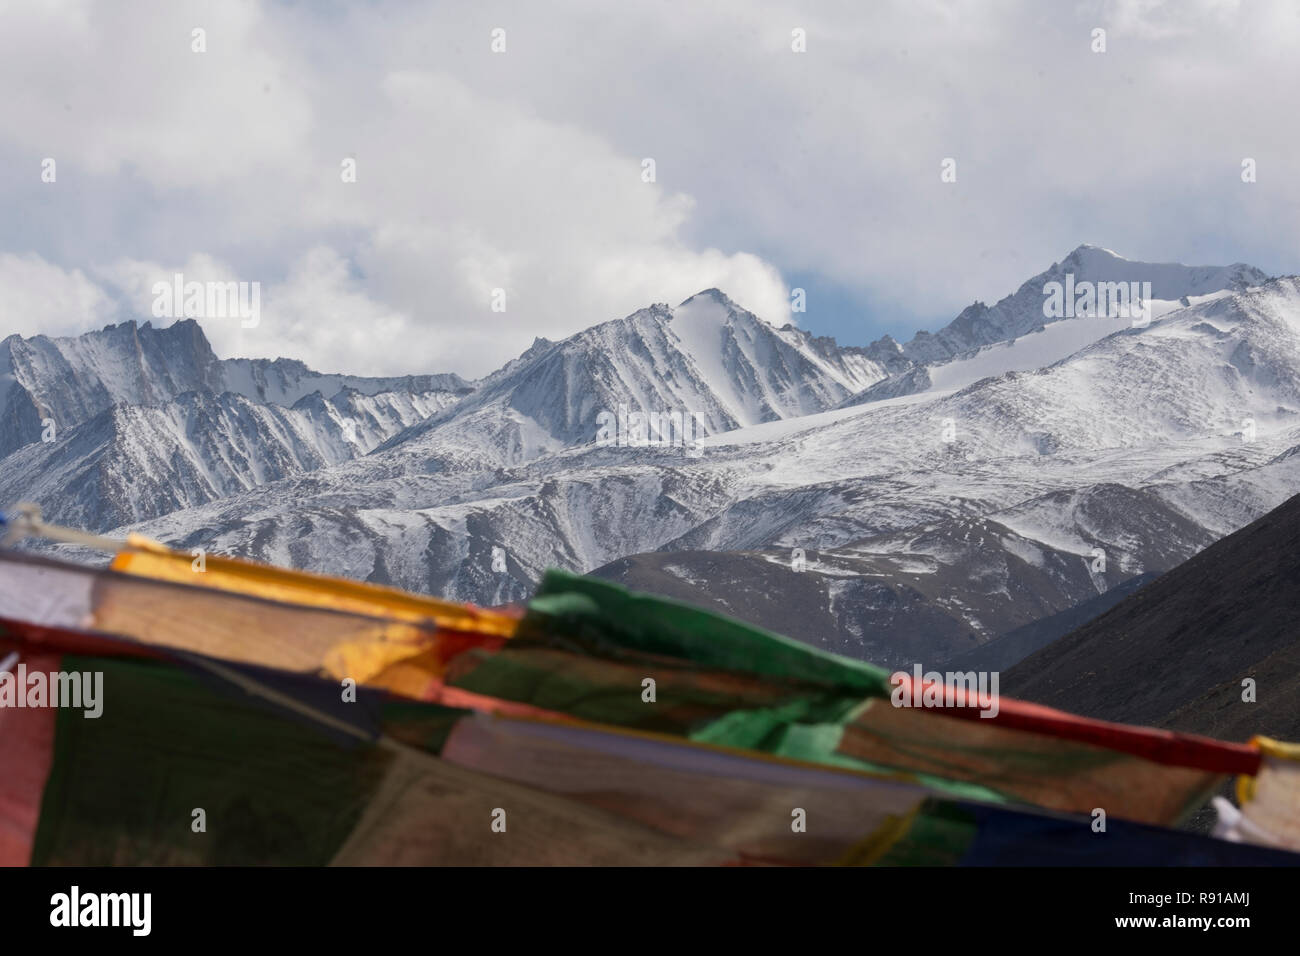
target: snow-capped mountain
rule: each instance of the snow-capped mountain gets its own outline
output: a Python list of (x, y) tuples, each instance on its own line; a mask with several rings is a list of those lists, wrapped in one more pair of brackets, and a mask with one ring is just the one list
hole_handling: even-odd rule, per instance
[(1072, 275), (1074, 283), (1149, 283), (1157, 312), (1168, 311), (1171, 304), (1224, 291), (1240, 291), (1260, 284), (1270, 278), (1259, 269), (1239, 263), (1224, 267), (1140, 262), (1126, 259), (1109, 250), (1085, 243), (1043, 272), (1027, 280), (1018, 290), (990, 307), (975, 301), (938, 333), (919, 332), (901, 349), (908, 358), (922, 364), (941, 362), (980, 347), (1020, 337), (1044, 325), (1044, 287), (1051, 282), (1063, 282)]
[(362, 393), (349, 386), (328, 399), (313, 391), (288, 408), (274, 403), (260, 404), (233, 392), (188, 391), (162, 404), (116, 404), (61, 434), (56, 441), (30, 443), (7, 457), (0, 468), (0, 501), (35, 500), (43, 504), (46, 518), (96, 532), (198, 505), (270, 482), (362, 456), (393, 434), (460, 399), (447, 391)]
[(662, 303), (596, 326), (555, 344), (539, 339), (525, 355), (486, 379), (473, 396), (390, 440), (385, 446), (424, 469), (515, 465), (564, 448), (594, 442), (600, 412), (617, 414), (620, 405), (643, 412), (699, 414), (705, 433), (716, 434), (747, 425), (795, 417), (830, 408), (906, 364), (897, 350), (845, 348), (789, 325), (778, 329), (737, 305), (717, 289), (709, 289), (672, 308)]
[[(482, 473), (487, 466), (517, 462), (594, 439), (597, 411), (625, 406), (700, 415), (707, 432), (827, 408), (888, 372), (897, 353), (877, 363), (861, 349), (844, 349), (792, 327), (774, 328), (711, 289), (677, 307), (656, 306), (552, 344), (544, 340), (474, 389), (454, 375), (375, 379), (319, 374), (292, 360), (217, 360), (197, 324), (189, 320), (163, 330), (126, 323), (73, 339), (6, 340), (13, 369), (10, 410), (42, 408), (41, 417), (58, 425), (53, 442), (29, 441), (8, 457), (0, 471), (0, 499), (38, 499), (49, 517), (98, 531), (166, 514), (364, 455), (389, 438), (399, 451), (387, 457), (386, 467), (408, 473)], [(33, 436), (34, 420), (14, 413), (16, 439)]]
[[(36, 486), (48, 513), (63, 507), (102, 528), (131, 513), (135, 530), (168, 541), (488, 603), (524, 598), (548, 565), (601, 573), (717, 606), (815, 642), (887, 664), (928, 663), (1085, 600), (1139, 573), (1166, 570), (1300, 490), (1300, 279), (1267, 280), (1256, 269), (1145, 266), (1084, 246), (997, 306), (996, 321), (961, 319), (938, 336), (953, 348), (926, 365), (886, 340), (865, 349), (845, 349), (791, 327), (775, 329), (712, 289), (673, 308), (657, 305), (555, 343), (542, 340), (465, 396), (386, 436), (368, 455), (342, 455), (331, 427), (339, 400), (298, 399), (288, 410), (231, 388), (115, 412), (92, 429), (65, 431), (67, 460), (28, 448), (0, 462), (5, 495)], [(1096, 317), (1043, 322), (1043, 278), (1068, 268), (1104, 281), (1149, 281), (1164, 307), (1146, 328)], [(596, 444), (597, 414), (619, 407), (704, 413), (710, 431), (697, 458), (678, 448)], [(106, 494), (104, 474), (165, 481), (174, 471), (185, 488)], [(866, 389), (908, 375), (910, 386), (854, 404)], [(95, 499), (109, 503), (77, 511), (64, 500)], [(145, 511), (144, 500), (162, 500), (166, 514)]]
[[(1017, 292), (989, 308), (979, 301), (966, 308), (955, 320), (935, 335), (922, 331), (900, 349), (909, 364), (842, 403), (843, 407), (928, 391), (957, 388), (987, 376), (1044, 367), (1109, 334), (1133, 326), (1133, 317), (1103, 315), (1052, 318), (1044, 317), (1045, 289), (1053, 282), (1070, 289), (1088, 284), (1094, 289), (1119, 282), (1142, 291), (1149, 285), (1149, 298), (1142, 303), (1152, 319), (1175, 310), (1208, 301), (1267, 282), (1267, 274), (1243, 263), (1225, 267), (1198, 267), (1130, 261), (1097, 246), (1082, 245), (1060, 262), (1024, 283)], [(872, 348), (894, 344), (882, 340)]]
[(56, 432), (85, 422), (116, 404), (139, 405), (164, 403), (188, 391), (231, 392), (257, 402), (288, 406), (317, 391), (328, 396), (347, 388), (369, 395), (387, 392), (465, 394), (471, 385), (455, 374), (379, 378), (317, 374), (295, 359), (217, 359), (196, 321), (184, 319), (162, 330), (130, 320), (76, 337), (63, 338), (10, 336), (0, 343), (0, 456), (41, 438), (47, 421), (53, 421)]

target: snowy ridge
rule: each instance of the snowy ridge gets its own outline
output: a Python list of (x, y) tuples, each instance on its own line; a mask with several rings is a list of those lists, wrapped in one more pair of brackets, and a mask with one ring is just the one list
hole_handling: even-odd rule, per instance
[(486, 379), (478, 391), (455, 407), (390, 440), (386, 446), (424, 469), (458, 467), (470, 453), (495, 466), (513, 465), (596, 440), (598, 414), (616, 412), (621, 404), (638, 411), (700, 413), (710, 435), (761, 422), (788, 419), (834, 407), (850, 394), (888, 375), (891, 367), (859, 349), (844, 349), (790, 326), (778, 330), (716, 291), (707, 289), (672, 309), (662, 303), (589, 329), (556, 344), (540, 340), (520, 359)]
[[(614, 566), (631, 583), (672, 579), (736, 613), (770, 613), (804, 639), (889, 664), (953, 654), (1150, 571), (1163, 571), (1300, 491), (1300, 279), (1267, 280), (1250, 267), (1154, 269), (1084, 246), (1047, 273), (1109, 269), (1117, 282), (1130, 266), (1165, 297), (1150, 326), (1093, 318), (1042, 322), (1042, 275), (1029, 282), (1034, 314), (999, 303), (996, 322), (950, 326), (949, 342), (989, 339), (922, 365), (888, 342), (857, 350), (763, 322), (713, 289), (672, 308), (656, 305), (557, 342), (542, 340), (468, 393), (345, 390), (300, 396), (289, 408), (262, 399), (292, 397), (303, 378), (247, 396), (201, 390), (157, 404), (123, 406), (68, 433), (53, 447), (29, 446), (0, 462), (0, 494), (35, 488), (47, 512), (78, 516), (85, 526), (138, 530), (161, 540), (487, 603), (523, 599), (550, 565), (586, 572)], [(697, 459), (676, 448), (601, 446), (593, 442), (596, 414), (619, 406), (703, 412), (712, 431)], [(883, 383), (907, 381), (897, 394), (860, 404), (843, 403)], [(356, 442), (343, 441), (341, 421), (365, 418)], [(796, 547), (810, 557), (802, 574), (789, 566)], [(506, 571), (493, 570), (493, 548), (506, 552)]]
[(37, 500), (49, 519), (96, 532), (211, 501), (270, 482), (362, 456), (391, 434), (457, 400), (447, 392), (365, 394), (346, 388), (329, 400), (314, 392), (290, 408), (257, 403), (235, 393), (187, 392), (170, 401), (153, 405), (118, 404), (67, 431), (54, 443), (31, 443), (6, 458), (0, 470), (0, 501)]
[[(1300, 490), (1300, 281), (1289, 278), (1172, 313), (1146, 329), (1123, 329), (1043, 369), (991, 376), (958, 390), (756, 425), (711, 438), (701, 459), (691, 460), (668, 448), (577, 447), (490, 471), (414, 472), (406, 443), (393, 444), (367, 457), (144, 523), (138, 529), (187, 547), (197, 545), (483, 601), (523, 597), (547, 565), (587, 571), (635, 553), (760, 552), (777, 572), (796, 546), (820, 556), (811, 574), (841, 581), (823, 594), (833, 619), (869, 633), (942, 634), (946, 652), (1069, 605), (1145, 570), (1164, 570)], [(888, 661), (888, 646), (865, 638), (860, 653)], [(1094, 547), (1107, 552), (1107, 571), (1095, 575), (1088, 565)], [(493, 546), (509, 554), (507, 573), (491, 572)], [(1243, 440), (1244, 419), (1255, 420), (1254, 441)], [(917, 623), (939, 613), (947, 629)], [(951, 443), (942, 439), (946, 420), (956, 427)]]
[(164, 329), (130, 321), (72, 338), (10, 336), (0, 343), (0, 456), (42, 437), (42, 421), (51, 418), (59, 429), (71, 428), (118, 404), (141, 405), (163, 403), (189, 391), (232, 392), (258, 402), (289, 406), (316, 391), (330, 396), (345, 388), (371, 395), (387, 392), (467, 394), (472, 386), (454, 374), (381, 378), (318, 374), (293, 359), (217, 359), (196, 321), (183, 319)]
[(1125, 259), (1109, 250), (1086, 244), (1077, 248), (1063, 260), (1027, 281), (1014, 293), (990, 307), (978, 302), (966, 308), (953, 322), (937, 333), (920, 332), (902, 348), (909, 359), (925, 364), (943, 361), (982, 346), (1019, 337), (1043, 324), (1044, 286), (1049, 282), (1064, 282), (1067, 275), (1074, 275), (1074, 282), (1151, 282), (1151, 298), (1166, 303), (1165, 308), (1187, 297), (1200, 297), (1223, 291), (1237, 292), (1266, 282), (1269, 276), (1255, 268), (1241, 263), (1223, 267), (1140, 262)]

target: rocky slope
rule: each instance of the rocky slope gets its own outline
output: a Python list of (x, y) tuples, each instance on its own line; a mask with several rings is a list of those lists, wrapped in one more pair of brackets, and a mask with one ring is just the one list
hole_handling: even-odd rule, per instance
[[(185, 548), (196, 546), (487, 603), (524, 598), (548, 565), (648, 581), (839, 650), (889, 664), (936, 663), (1095, 597), (1138, 575), (1166, 571), (1300, 490), (1300, 281), (1264, 278), (1254, 270), (1151, 266), (1085, 247), (1054, 268), (1145, 278), (1173, 301), (1148, 327), (1084, 316), (1042, 324), (1041, 276), (1029, 281), (993, 321), (956, 321), (944, 340), (962, 349), (923, 366), (890, 342), (856, 350), (764, 322), (712, 289), (671, 308), (660, 304), (554, 343), (543, 340), (473, 388), (420, 390), (413, 380), (368, 380), (348, 393), (310, 385), (349, 385), (291, 364), (208, 363), (195, 346), (162, 383), (100, 373), (110, 404), (92, 388), (71, 404), (90, 415), (47, 450), (30, 445), (0, 462), (4, 494), (35, 490), (47, 511), (95, 528), (129, 527)], [(696, 449), (596, 442), (599, 417), (620, 409), (700, 414), (708, 433)], [(912, 387), (854, 404), (866, 389), (911, 372)], [(365, 423), (351, 443), (339, 433), (347, 419)], [(151, 344), (160, 333), (143, 326), (131, 334)], [(91, 368), (85, 345), (63, 349)], [(797, 548), (809, 559), (801, 572), (790, 567)], [(1030, 321), (1035, 287), (1039, 330)]]

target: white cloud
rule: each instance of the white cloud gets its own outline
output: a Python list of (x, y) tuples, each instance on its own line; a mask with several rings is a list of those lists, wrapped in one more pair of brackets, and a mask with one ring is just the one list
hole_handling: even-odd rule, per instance
[[(472, 88), (449, 72), (387, 67), (383, 45), (406, 27), (392, 16), (385, 32), (368, 24), (370, 62), (313, 61), (314, 28), (281, 9), (274, 18), (254, 5), (133, 5), (114, 12), (73, 4), (56, 11), (21, 13), (1, 48), (0, 83), (26, 92), (0, 106), (0, 118), (18, 141), (59, 159), (59, 185), (33, 184), (30, 189), (77, 187), (112, 194), (126, 176), (141, 179), (155, 191), (156, 204), (129, 209), (144, 227), (120, 236), (126, 255), (100, 250), (100, 273), (138, 307), (179, 254), (181, 271), (263, 283), (264, 319), (255, 330), (204, 322), (218, 354), (291, 355), (318, 367), (361, 372), (459, 371), (479, 375), (513, 357), (537, 335), (559, 337), (658, 301), (717, 285), (780, 322), (788, 317), (780, 276), (754, 255), (691, 248), (681, 236), (694, 202), (681, 190), (641, 181), (641, 156), (615, 150), (599, 133)], [(191, 52), (190, 30), (201, 23), (207, 32), (208, 53)], [(341, 182), (340, 162), (355, 157), (359, 181)], [(507, 312), (490, 311), (492, 289), (507, 291)], [(19, 83), (19, 72), (35, 68), (38, 83)], [(349, 23), (335, 23), (330, 37), (351, 32)]]
[[(255, 329), (207, 328), (220, 354), (293, 355), (321, 368), (376, 372), (489, 371), (542, 335), (552, 338), (714, 285), (778, 324), (789, 319), (785, 272), (814, 273), (894, 310), (893, 331), (1004, 294), (1084, 240), (1136, 257), (1208, 262), (1242, 259), (1289, 269), (1300, 238), (1300, 180), (1288, 174), (1300, 132), (1289, 120), (1300, 103), (1300, 16), (1289, 2), (1102, 3), (1045, 8), (1031, 0), (979, 5), (941, 0), (864, 5), (846, 0), (799, 8), (774, 0), (674, 7), (572, 0), (492, 7), (374, 3), (361, 8), (255, 3), (0, 3), (0, 166), (0, 203), (17, 212), (0, 225), (0, 249), (77, 275), (107, 263), (104, 282), (128, 288), (128, 263), (186, 263), (264, 285), (263, 322)], [(75, 308), (51, 307), (39, 290), (40, 268), (7, 276), (6, 331), (102, 326), (106, 304), (80, 275)], [(39, 160), (58, 158), (58, 184), (39, 182)], [(489, 52), (490, 28), (507, 28), (508, 53)], [(1258, 160), (1259, 183), (1240, 183), (1240, 160)], [(939, 161), (957, 158), (958, 183), (940, 183)], [(1108, 29), (1108, 53), (1090, 52), (1092, 27)], [(790, 52), (792, 27), (807, 29), (808, 53)], [(340, 182), (342, 158), (357, 158), (358, 183)], [(208, 53), (191, 53), (191, 29), (207, 29)], [(489, 310), (491, 290), (507, 289), (507, 312)], [(644, 157), (656, 159), (657, 183), (640, 181)]]
[(107, 324), (113, 320), (114, 304), (101, 286), (78, 269), (66, 270), (34, 254), (18, 255), (0, 252), (0, 333), (6, 336), (12, 333), (62, 335), (75, 334)]
[[(349, 263), (334, 250), (324, 246), (312, 248), (297, 260), (285, 281), (270, 285), (264, 292), (261, 323), (245, 330), (239, 322), (214, 323), (204, 327), (220, 354), (256, 357), (303, 357), (304, 353), (311, 354), (316, 369), (361, 374), (385, 374), (395, 371), (428, 371), (434, 368), (425, 347), (415, 339), (412, 317), (370, 298), (350, 270)], [(413, 362), (404, 356), (408, 351), (420, 361)]]
[[(83, 2), (4, 4), (0, 14), (0, 80), (6, 91), (0, 113), (10, 134), (73, 169), (109, 178), (133, 172), (162, 190), (235, 186), (268, 166), (295, 162), (313, 116), (291, 45), (281, 44), (256, 3), (172, 3), (147, 0), (118, 5)], [(206, 53), (192, 50), (192, 30), (205, 30)]]

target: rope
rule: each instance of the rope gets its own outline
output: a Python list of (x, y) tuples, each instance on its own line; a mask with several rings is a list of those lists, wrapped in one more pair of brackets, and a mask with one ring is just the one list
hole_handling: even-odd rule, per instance
[(0, 540), (0, 547), (8, 547), (25, 537), (37, 537), (62, 543), (77, 545), (111, 553), (117, 553), (129, 547), (126, 541), (90, 534), (61, 526), (47, 523), (42, 519), (40, 506), (32, 503), (20, 503), (11, 511), (0, 516), (0, 527), (4, 532)]

